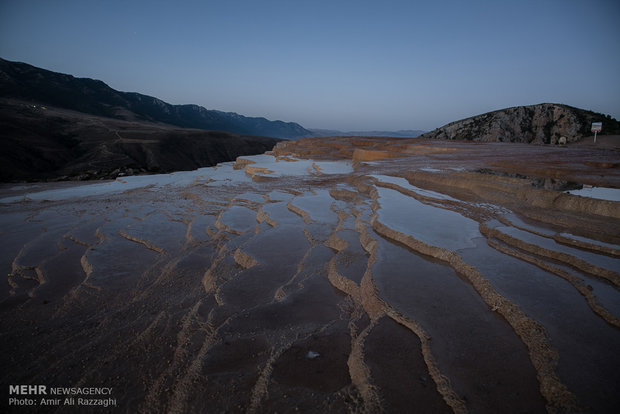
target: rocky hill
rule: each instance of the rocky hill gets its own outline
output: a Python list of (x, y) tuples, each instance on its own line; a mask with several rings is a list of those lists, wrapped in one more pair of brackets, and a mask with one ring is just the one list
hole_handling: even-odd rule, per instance
[(421, 138), (449, 139), (483, 141), (517, 142), (543, 144), (557, 144), (561, 137), (566, 137), (567, 142), (574, 142), (592, 134), (590, 130), (592, 122), (603, 122), (603, 129), (602, 134), (620, 134), (620, 123), (609, 116), (561, 104), (544, 103), (536, 105), (513, 107), (495, 111), (453, 122), (422, 135)]
[(241, 134), (282, 138), (296, 138), (313, 134), (297, 123), (290, 122), (271, 121), (261, 117), (247, 117), (234, 113), (209, 110), (197, 105), (172, 105), (154, 97), (132, 92), (122, 92), (112, 89), (102, 81), (85, 78), (79, 78), (38, 68), (24, 63), (12, 62), (0, 59), (0, 97), (30, 101), (34, 103), (53, 106), (105, 117), (131, 121), (135, 120), (166, 123), (180, 127), (224, 131)]

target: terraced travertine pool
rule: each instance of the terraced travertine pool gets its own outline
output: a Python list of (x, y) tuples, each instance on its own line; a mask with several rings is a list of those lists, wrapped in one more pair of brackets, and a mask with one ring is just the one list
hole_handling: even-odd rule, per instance
[[(487, 162), (497, 146), (455, 143), (453, 151), (434, 152), (427, 142), (423, 154), (416, 154), (415, 142), (402, 156), (364, 162), (331, 156), (329, 141), (318, 141), (305, 155), (303, 141), (286, 156), (277, 152), (190, 172), (134, 177), (103, 183), (58, 183), (6, 186), (0, 190), (0, 264), (8, 278), (0, 291), (2, 354), (0, 367), (3, 384), (43, 384), (68, 387), (112, 387), (118, 411), (157, 412), (522, 412), (615, 412), (620, 406), (620, 202), (596, 201), (533, 187), (528, 179), (485, 174), (472, 162), (472, 152)], [(531, 151), (538, 156), (543, 149), (515, 146), (515, 157)], [(597, 209), (592, 215), (581, 205)]]

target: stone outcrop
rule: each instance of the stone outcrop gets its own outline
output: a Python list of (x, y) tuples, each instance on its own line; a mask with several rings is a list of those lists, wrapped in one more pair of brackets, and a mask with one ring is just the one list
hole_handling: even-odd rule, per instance
[(591, 122), (603, 122), (604, 133), (609, 134), (617, 133), (619, 126), (619, 122), (608, 116), (560, 104), (545, 103), (536, 105), (512, 107), (487, 113), (453, 122), (422, 135), (423, 138), (468, 140), (491, 142), (517, 142), (541, 144), (558, 144), (561, 138), (565, 136), (568, 143), (577, 141), (585, 136), (590, 135)]

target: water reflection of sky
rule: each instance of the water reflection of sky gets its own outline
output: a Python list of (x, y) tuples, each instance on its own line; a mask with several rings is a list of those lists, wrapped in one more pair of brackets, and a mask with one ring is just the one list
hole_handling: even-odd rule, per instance
[(600, 187), (593, 187), (589, 188), (585, 188), (578, 190), (574, 190), (568, 191), (568, 193), (585, 197), (607, 200), (612, 201), (620, 201), (620, 189)]
[(394, 184), (405, 189), (412, 191), (422, 196), (438, 199), (445, 200), (458, 201), (453, 198), (447, 195), (443, 194), (433, 191), (424, 189), (411, 185), (408, 180), (404, 178), (384, 175), (369, 175), (381, 182)]
[(410, 235), (419, 240), (432, 245), (452, 250), (457, 250), (475, 246), (472, 240), (481, 236), (478, 230), (478, 223), (456, 212), (424, 204), (411, 197), (406, 196), (395, 190), (378, 187), (379, 196), (378, 200), (380, 207), (378, 211), (380, 221), (389, 227), (402, 233)]
[(263, 168), (270, 171), (270, 173), (259, 173), (257, 174), (271, 177), (292, 176), (299, 176), (311, 174), (350, 174), (353, 170), (352, 163), (348, 161), (321, 161), (289, 158), (294, 161), (279, 159), (267, 154), (239, 157), (241, 158), (253, 161), (251, 167)]
[[(233, 169), (231, 162), (216, 167), (203, 168), (192, 171), (184, 171), (167, 174), (146, 175), (122, 177), (112, 181), (96, 182), (76, 182), (67, 187), (65, 183), (56, 183), (48, 185), (36, 184), (11, 187), (8, 191), (19, 191), (20, 195), (11, 196), (0, 198), (0, 202), (5, 203), (27, 200), (34, 200), (38, 201), (47, 200), (55, 201), (67, 199), (120, 193), (130, 190), (149, 187), (158, 188), (170, 185), (182, 186), (197, 182), (202, 182), (208, 185), (213, 182), (238, 181), (251, 181), (242, 171)], [(48, 190), (50, 186), (54, 188)]]
[[(121, 177), (116, 180), (108, 180), (101, 182), (43, 183), (19, 185), (6, 188), (0, 196), (0, 203), (8, 203), (28, 200), (39, 201), (48, 200), (53, 201), (109, 194), (116, 194), (131, 190), (148, 187), (158, 189), (167, 186), (184, 186), (194, 183), (201, 183), (208, 186), (216, 186), (252, 182), (251, 178), (245, 173), (244, 169), (233, 169), (233, 162), (219, 164), (215, 167), (202, 168), (192, 171), (181, 171), (168, 174), (146, 175)], [(277, 160), (274, 156), (264, 154), (241, 157), (253, 162), (250, 166), (264, 168), (273, 172), (262, 174), (270, 177), (295, 176), (314, 174), (347, 174), (353, 171), (351, 163), (342, 161), (324, 161), (302, 160), (291, 161)]]

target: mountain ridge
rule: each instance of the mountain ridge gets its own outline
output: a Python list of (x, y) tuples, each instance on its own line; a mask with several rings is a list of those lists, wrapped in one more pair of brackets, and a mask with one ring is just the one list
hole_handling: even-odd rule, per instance
[(312, 135), (311, 131), (294, 122), (270, 121), (263, 117), (248, 117), (232, 112), (210, 110), (195, 104), (172, 105), (158, 98), (136, 92), (126, 92), (118, 91), (110, 87), (104, 81), (88, 78), (81, 78), (36, 67), (25, 63), (8, 61), (0, 58), (0, 97), (26, 100), (94, 115), (129, 121), (161, 122), (179, 127), (232, 132), (230, 133), (289, 139)]

